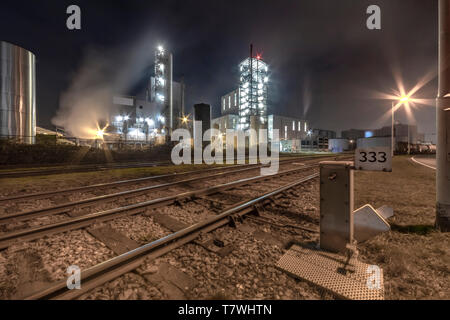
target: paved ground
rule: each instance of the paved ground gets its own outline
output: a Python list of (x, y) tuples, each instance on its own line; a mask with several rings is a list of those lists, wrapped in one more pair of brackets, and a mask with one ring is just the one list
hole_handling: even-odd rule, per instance
[(432, 169), (436, 169), (436, 160), (435, 156), (429, 157), (431, 156), (414, 156), (413, 158), (412, 156), (412, 161), (413, 161), (420, 164), (430, 168)]

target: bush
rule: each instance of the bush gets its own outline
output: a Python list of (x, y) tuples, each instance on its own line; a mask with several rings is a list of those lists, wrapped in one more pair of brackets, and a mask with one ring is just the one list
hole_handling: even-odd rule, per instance
[(0, 165), (14, 165), (73, 164), (81, 163), (85, 164), (94, 163), (121, 162), (148, 161), (162, 161), (170, 159), (171, 146), (157, 146), (147, 150), (132, 150), (110, 151), (86, 147), (82, 147), (71, 145), (62, 145), (53, 143), (49, 140), (44, 143), (29, 145), (17, 143), (10, 141), (0, 140)]

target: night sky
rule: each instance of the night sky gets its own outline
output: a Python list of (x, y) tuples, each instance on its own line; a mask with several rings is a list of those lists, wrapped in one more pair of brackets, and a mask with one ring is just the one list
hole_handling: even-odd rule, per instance
[[(213, 105), (213, 116), (220, 115), (220, 96), (236, 88), (238, 79), (237, 64), (249, 55), (249, 44), (253, 43), (255, 49), (270, 66), (271, 78), (270, 99), (272, 103), (269, 113), (304, 118), (310, 121), (313, 127), (339, 131), (352, 128), (375, 128), (390, 124), (390, 119), (381, 117), (390, 109), (390, 101), (375, 99), (376, 92), (390, 93), (397, 88), (394, 75), (400, 73), (406, 89), (410, 89), (426, 74), (431, 72), (435, 76), (414, 96), (434, 100), (437, 92), (437, 0), (271, 0), (267, 1), (231, 0), (135, 1), (22, 1), (2, 1), (0, 13), (0, 40), (14, 43), (34, 52), (37, 58), (37, 103), (38, 125), (51, 128), (51, 121), (59, 107), (61, 95), (68, 89), (81, 70), (100, 64), (105, 73), (99, 81), (112, 78), (117, 91), (124, 94), (135, 94), (151, 73), (155, 49), (160, 43), (174, 54), (174, 80), (180, 80), (182, 76), (187, 86), (186, 105), (188, 109), (195, 103), (205, 102)], [(420, 131), (426, 133), (435, 133), (435, 111), (433, 106), (421, 106), (412, 111)], [(66, 8), (72, 4), (80, 5), (82, 12), (82, 31), (69, 31), (66, 27)], [(381, 7), (382, 29), (374, 31), (366, 29), (366, 8), (373, 3)], [(407, 119), (404, 110), (397, 112), (397, 119), (405, 123)]]

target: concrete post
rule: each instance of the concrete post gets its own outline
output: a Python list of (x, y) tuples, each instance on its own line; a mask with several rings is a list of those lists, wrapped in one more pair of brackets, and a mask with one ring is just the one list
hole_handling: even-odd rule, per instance
[(437, 101), (437, 153), (436, 157), (437, 165), (437, 172), (436, 176), (437, 184), (436, 227), (440, 230), (444, 232), (450, 231), (450, 67), (450, 0), (439, 0), (439, 87)]

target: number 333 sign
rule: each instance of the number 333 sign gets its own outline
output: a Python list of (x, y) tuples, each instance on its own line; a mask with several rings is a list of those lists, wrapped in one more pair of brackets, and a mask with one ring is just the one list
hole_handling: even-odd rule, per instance
[(391, 151), (390, 147), (372, 147), (370, 148), (366, 148), (356, 149), (355, 156), (355, 170), (375, 171), (379, 171), (392, 172), (392, 162)]

